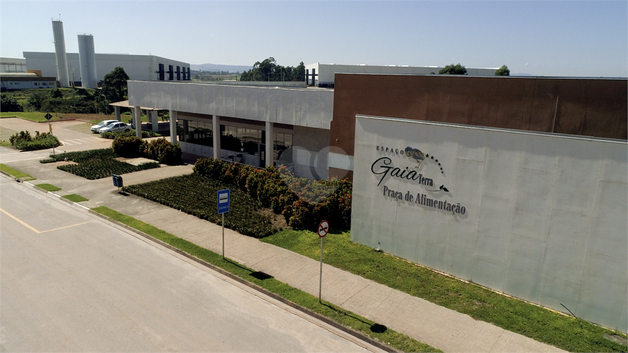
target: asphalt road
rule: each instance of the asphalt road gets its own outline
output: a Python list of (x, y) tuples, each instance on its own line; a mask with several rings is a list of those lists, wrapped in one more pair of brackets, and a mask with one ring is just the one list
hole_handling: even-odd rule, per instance
[(339, 331), (168, 250), (154, 244), (123, 228), (114, 225), (75, 206), (17, 183), (8, 177), (0, 177), (0, 351), (65, 351), (134, 351), (277, 352), (283, 351), (300, 352), (355, 352), (375, 349)]

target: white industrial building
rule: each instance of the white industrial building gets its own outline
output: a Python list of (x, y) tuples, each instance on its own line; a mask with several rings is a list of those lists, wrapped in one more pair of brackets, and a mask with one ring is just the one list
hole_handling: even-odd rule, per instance
[[(334, 81), (335, 74), (341, 73), (352, 74), (375, 74), (398, 75), (421, 75), (438, 74), (439, 70), (445, 68), (438, 66), (426, 66), (422, 67), (405, 65), (387, 65), (383, 66), (373, 65), (361, 65), (329, 64), (314, 63), (305, 65), (306, 73), (306, 83), (308, 86), (327, 87), (334, 87)], [(494, 76), (495, 72), (498, 68), (467, 68), (467, 76)]]
[[(132, 80), (152, 81), (157, 80), (174, 81), (189, 80), (190, 64), (157, 56), (151, 55), (109, 54), (96, 53), (95, 57), (97, 77), (97, 81), (102, 81), (105, 75), (109, 73), (116, 67), (122, 67)], [(26, 66), (28, 70), (41, 70), (43, 76), (49, 76), (56, 77), (57, 75), (54, 52), (24, 52), (23, 54), (26, 61)], [(79, 53), (67, 53), (67, 61), (69, 69), (69, 80), (74, 82), (81, 81)]]

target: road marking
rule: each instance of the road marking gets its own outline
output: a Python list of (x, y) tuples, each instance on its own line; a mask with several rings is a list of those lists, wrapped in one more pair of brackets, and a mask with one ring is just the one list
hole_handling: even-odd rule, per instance
[(2, 212), (16, 221), (21, 224), (28, 228), (34, 232), (38, 234), (42, 233), (16, 217), (7, 212), (0, 208), (1, 213)]
[(45, 233), (60, 230), (77, 226), (86, 224), (91, 222), (92, 221), (88, 221), (80, 223), (77, 224), (69, 225), (48, 230), (44, 231), (39, 232), (41, 233)]
[(84, 222), (76, 224), (64, 226), (48, 230), (42, 231), (40, 231), (31, 226), (4, 210), (0, 208), (0, 211), (13, 219), (24, 226), (31, 230), (37, 234), (40, 234), (54, 231), (69, 228), (76, 226), (82, 225), (92, 222), (90, 221)]

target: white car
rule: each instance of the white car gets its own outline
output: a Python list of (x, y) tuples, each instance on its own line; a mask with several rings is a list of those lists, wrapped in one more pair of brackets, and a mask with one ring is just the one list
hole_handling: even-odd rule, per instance
[(105, 120), (95, 125), (94, 124), (91, 128), (92, 133), (99, 133), (100, 129), (105, 127), (112, 123), (118, 122), (116, 121), (118, 120)]
[(130, 131), (131, 127), (131, 126), (125, 123), (116, 121), (104, 127), (99, 130), (99, 133), (114, 132), (126, 132)]

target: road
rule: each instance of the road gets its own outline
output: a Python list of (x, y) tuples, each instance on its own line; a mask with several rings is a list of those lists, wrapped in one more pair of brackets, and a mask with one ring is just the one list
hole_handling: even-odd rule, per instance
[[(91, 124), (83, 121), (76, 120), (72, 121), (57, 121), (52, 123), (53, 133), (63, 145), (54, 149), (56, 153), (105, 148), (111, 147), (112, 140), (101, 138), (99, 134), (95, 134), (91, 133), (90, 128)], [(8, 141), (10, 136), (20, 131), (27, 130), (34, 137), (35, 131), (44, 132), (49, 132), (49, 127), (47, 123), (39, 123), (17, 118), (4, 118), (0, 120), (0, 139)], [(4, 148), (0, 150), (0, 163), (9, 163), (17, 161), (40, 159), (46, 158), (53, 153), (53, 149), (35, 151), (21, 152), (14, 149)]]
[(376, 349), (341, 332), (177, 254), (161, 247), (121, 227), (112, 224), (74, 205), (62, 201), (0, 175), (0, 351), (135, 351), (276, 352), (281, 351), (356, 352)]

